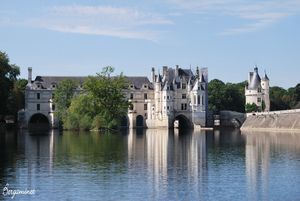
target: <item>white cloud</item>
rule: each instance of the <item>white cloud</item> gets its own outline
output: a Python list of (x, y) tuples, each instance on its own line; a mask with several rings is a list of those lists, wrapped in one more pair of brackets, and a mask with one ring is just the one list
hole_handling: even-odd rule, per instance
[(59, 6), (48, 9), (45, 15), (38, 18), (31, 19), (26, 22), (32, 26), (61, 32), (65, 32), (85, 34), (100, 35), (117, 37), (121, 38), (144, 39), (146, 40), (157, 41), (162, 31), (158, 29), (163, 25), (172, 25), (173, 23), (171, 20), (167, 19), (161, 15), (157, 14), (140, 12), (139, 10), (130, 8), (125, 8), (106, 6), (87, 6), (74, 5), (70, 6)]
[(281, 1), (277, 0), (273, 1), (262, 1), (228, 0), (167, 0), (171, 3), (178, 9), (198, 14), (208, 14), (234, 17), (238, 19), (242, 20), (240, 27), (230, 28), (222, 32), (221, 34), (224, 35), (236, 34), (246, 32), (251, 32), (269, 26), (274, 23), (287, 17), (293, 15), (300, 13), (300, 0), (289, 0)]

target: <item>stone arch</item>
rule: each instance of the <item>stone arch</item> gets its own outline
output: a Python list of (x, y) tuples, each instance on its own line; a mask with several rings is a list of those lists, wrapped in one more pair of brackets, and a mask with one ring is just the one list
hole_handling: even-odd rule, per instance
[(41, 113), (36, 113), (34, 114), (33, 114), (30, 118), (28, 122), (28, 128), (31, 129), (38, 130), (43, 129), (41, 130), (48, 129), (50, 128), (50, 122), (47, 116)]
[(139, 128), (144, 127), (144, 117), (142, 115), (138, 115), (136, 118), (136, 125), (137, 129), (139, 127), (141, 127)]
[(193, 124), (189, 118), (182, 114), (178, 115), (177, 115), (174, 120), (173, 123), (174, 127), (179, 127), (177, 128), (182, 129), (193, 128)]
[(241, 122), (238, 118), (233, 118), (231, 121), (232, 125), (236, 128), (237, 128), (241, 127), (242, 123)]
[(128, 128), (129, 126), (129, 119), (127, 115), (123, 115), (120, 119), (120, 127), (123, 128)]

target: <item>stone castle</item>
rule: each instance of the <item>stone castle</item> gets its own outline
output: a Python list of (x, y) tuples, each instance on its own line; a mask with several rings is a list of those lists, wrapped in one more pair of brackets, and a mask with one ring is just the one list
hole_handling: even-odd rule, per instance
[[(178, 127), (187, 127), (191, 128), (196, 126), (203, 127), (206, 125), (208, 106), (208, 95), (207, 91), (208, 79), (208, 73), (207, 68), (197, 68), (194, 73), (191, 69), (183, 69), (178, 66), (171, 68), (164, 66), (161, 72), (156, 72), (152, 67), (151, 81), (146, 77), (126, 77), (130, 83), (128, 87), (124, 92), (128, 100), (132, 103), (132, 107), (128, 108), (128, 112), (126, 116), (122, 117), (122, 126), (133, 128), (139, 127), (150, 128), (156, 128), (163, 127), (167, 128)], [(75, 80), (78, 85), (75, 92), (81, 92), (84, 80), (88, 77), (72, 77), (50, 76), (38, 76), (32, 81), (32, 68), (28, 68), (28, 83), (25, 90), (25, 106), (24, 110), (19, 112), (19, 121), (22, 127), (26, 128), (32, 124), (37, 123), (43, 123), (52, 128), (58, 128), (58, 121), (55, 115), (55, 105), (53, 101), (53, 93), (60, 81), (67, 79)]]
[(245, 89), (246, 104), (251, 104), (253, 103), (257, 105), (259, 111), (270, 111), (270, 107), (269, 88), (269, 79), (266, 73), (265, 74), (263, 78), (260, 78), (257, 67), (255, 67), (253, 72), (249, 72), (248, 81), (247, 85)]

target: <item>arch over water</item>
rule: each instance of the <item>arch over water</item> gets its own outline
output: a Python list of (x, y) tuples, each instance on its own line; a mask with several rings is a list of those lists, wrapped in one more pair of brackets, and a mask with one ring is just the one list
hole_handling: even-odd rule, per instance
[(29, 121), (28, 125), (29, 129), (49, 129), (50, 127), (49, 119), (43, 114), (39, 113), (35, 113), (37, 114), (32, 115)]
[(142, 115), (138, 115), (136, 118), (136, 127), (144, 127), (144, 117)]
[(180, 129), (184, 129), (193, 128), (193, 124), (190, 120), (189, 118), (182, 114), (181, 114), (177, 116), (176, 116), (174, 120), (174, 126), (179, 128)]

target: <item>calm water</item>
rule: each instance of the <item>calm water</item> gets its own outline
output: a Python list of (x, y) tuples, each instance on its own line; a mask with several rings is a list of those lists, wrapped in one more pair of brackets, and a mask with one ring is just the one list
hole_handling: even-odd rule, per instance
[(241, 134), (239, 130), (203, 131), (188, 131), (183, 134), (173, 133), (166, 130), (145, 130), (139, 131), (133, 130), (128, 133), (114, 134), (100, 134), (95, 132), (85, 133), (79, 133), (65, 132), (60, 134), (53, 130), (44, 135), (33, 135), (26, 132), (8, 132), (0, 134), (0, 199), (12, 200), (11, 198), (2, 194), (4, 186), (9, 183), (9, 189), (14, 190), (35, 189), (35, 195), (16, 195), (15, 200), (137, 200), (286, 200), (300, 200), (300, 134), (282, 133), (255, 133)]

